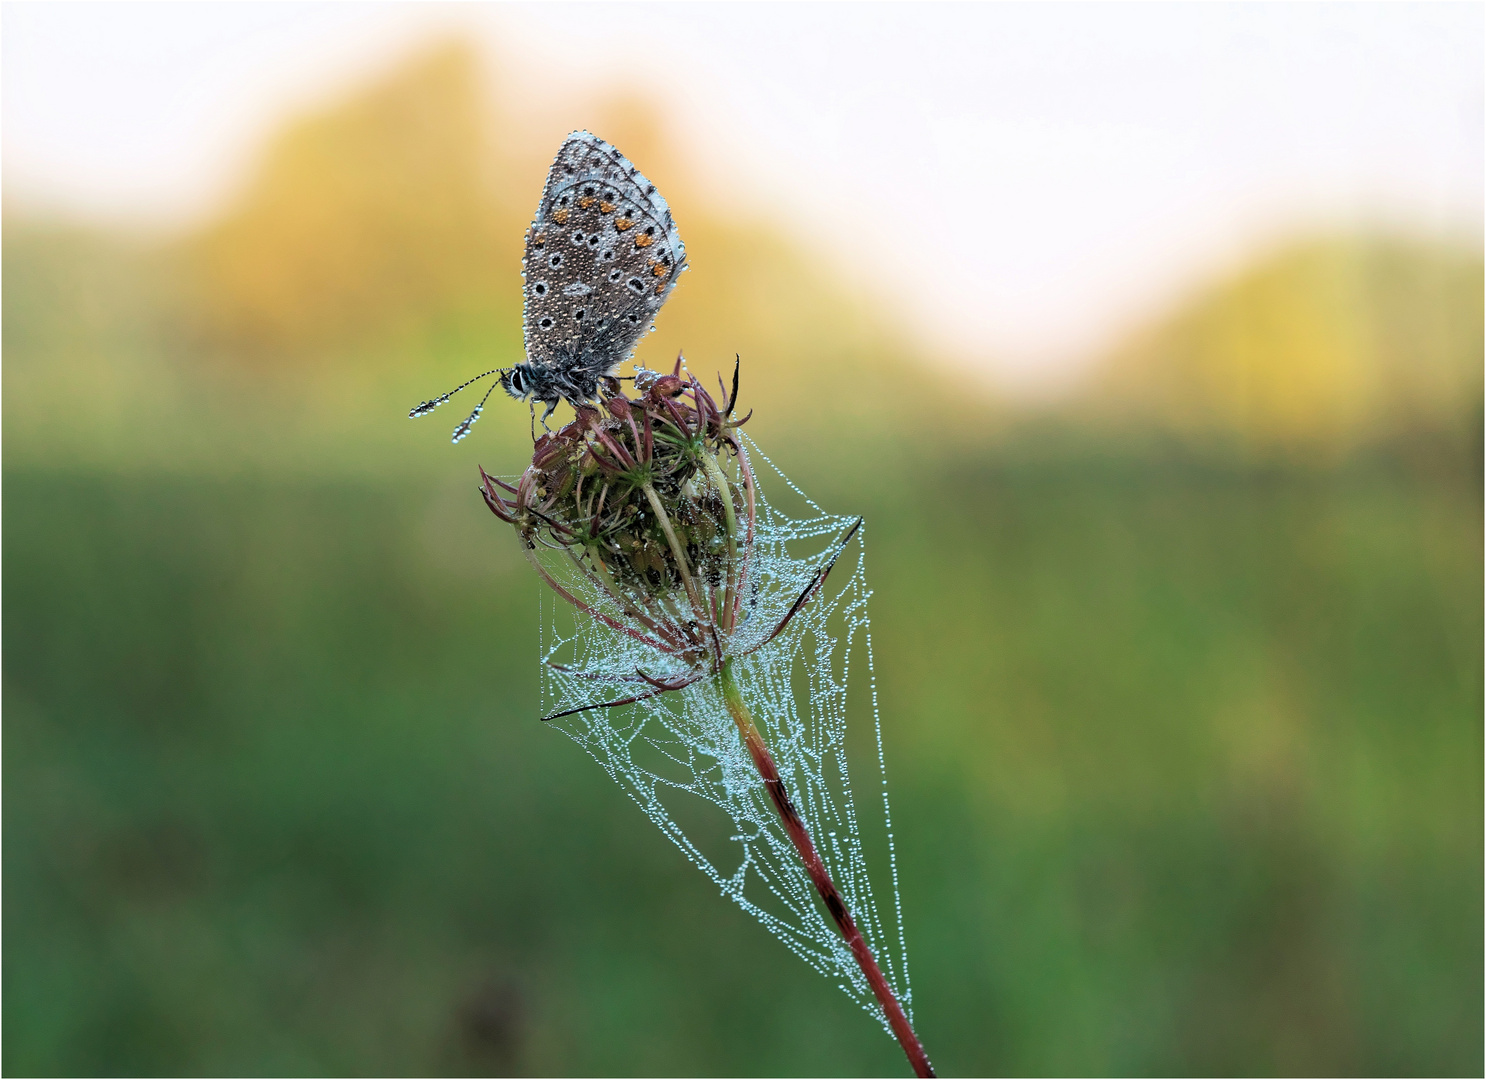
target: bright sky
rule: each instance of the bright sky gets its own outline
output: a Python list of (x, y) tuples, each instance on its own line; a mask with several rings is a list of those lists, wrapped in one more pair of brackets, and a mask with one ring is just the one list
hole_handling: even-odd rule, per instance
[(1350, 4), (655, 5), (6, 3), (0, 10), (5, 198), (99, 218), (189, 221), (221, 203), (267, 133), (289, 112), (335, 97), (451, 27), (469, 32), (486, 46), (506, 88), (536, 113), (568, 112), (598, 88), (625, 86), (656, 99), (718, 194), (746, 198), (884, 298), (927, 340), (1004, 383), (1034, 391), (1059, 384), (1124, 327), (1162, 309), (1204, 276), (1286, 234), (1319, 227), (1375, 222), (1480, 241), (1486, 171), (1485, 6)]

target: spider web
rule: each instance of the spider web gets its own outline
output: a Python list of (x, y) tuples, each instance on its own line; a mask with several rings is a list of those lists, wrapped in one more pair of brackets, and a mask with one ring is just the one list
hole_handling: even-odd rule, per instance
[[(756, 493), (756, 527), (747, 618), (735, 629), (728, 649), (741, 693), (828, 870), (910, 1021), (912, 1004), (871, 647), (864, 546), (858, 519), (828, 514), (802, 492), (745, 437), (755, 471), (787, 486), (803, 513), (791, 518)], [(731, 718), (715, 676), (617, 708), (593, 707), (650, 691), (636, 670), (661, 680), (687, 674), (685, 663), (579, 613), (544, 589), (541, 614), (542, 715), (584, 709), (549, 721), (584, 749), (660, 829), (723, 893), (760, 922), (800, 958), (834, 982), (888, 1029), (881, 1009), (807, 874)], [(852, 761), (866, 767), (880, 791), (880, 813), (859, 814), (848, 769), (848, 687), (854, 657), (865, 666), (866, 699), (851, 698), (851, 711), (861, 722), (870, 716), (872, 737), (852, 740)], [(549, 553), (543, 562), (578, 598), (619, 619), (624, 616), (610, 599)], [(835, 557), (837, 561), (825, 585), (772, 640), (768, 638), (813, 579)], [(881, 911), (871, 884), (873, 875), (891, 880), (892, 911)]]

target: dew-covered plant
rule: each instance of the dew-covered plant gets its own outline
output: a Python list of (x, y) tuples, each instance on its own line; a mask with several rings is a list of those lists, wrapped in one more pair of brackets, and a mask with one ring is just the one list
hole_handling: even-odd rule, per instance
[[(531, 464), (514, 484), (481, 471), (483, 498), (494, 515), (515, 528), (530, 564), (574, 616), (564, 632), (553, 612), (544, 686), (554, 708), (544, 717), (578, 741), (683, 851), (732, 898), (877, 1016), (903, 1047), (917, 1076), (934, 1075), (910, 1021), (911, 1002), (899, 904), (893, 941), (874, 901), (845, 758), (845, 691), (853, 640), (868, 640), (863, 560), (843, 589), (827, 593), (826, 580), (862, 522), (823, 514), (794, 521), (768, 507), (760, 493), (737, 405), (738, 372), (720, 404), (677, 360), (673, 374), (640, 371), (632, 399), (612, 385), (596, 406), (579, 406), (574, 422), (536, 438)], [(726, 874), (687, 836), (668, 804), (679, 792), (698, 796), (728, 813), (738, 865)], [(882, 798), (896, 902), (896, 873), (884, 782)], [(802, 677), (810, 684), (806, 708), (800, 708), (794, 685)], [(806, 556), (790, 550), (811, 539), (827, 543)]]

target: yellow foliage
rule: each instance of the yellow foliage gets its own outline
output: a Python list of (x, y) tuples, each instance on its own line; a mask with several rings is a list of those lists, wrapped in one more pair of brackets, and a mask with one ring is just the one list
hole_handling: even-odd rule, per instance
[(238, 203), (193, 245), (199, 272), (197, 302), (208, 337), (239, 350), (300, 353), (360, 340), (402, 319), (419, 317), (491, 288), (491, 270), (508, 248), (487, 187), (483, 150), (488, 123), (477, 87), (477, 65), (471, 50), (456, 43), (426, 55), (371, 90), (332, 110), (294, 123), (272, 144)]
[(1255, 446), (1343, 452), (1368, 440), (1422, 430), (1464, 434), (1479, 413), (1482, 388), (1482, 264), (1479, 256), (1420, 242), (1339, 237), (1287, 249), (1201, 296), (1168, 321), (1137, 337), (1114, 357), (1095, 397), (1109, 407), (1184, 435), (1223, 433)]

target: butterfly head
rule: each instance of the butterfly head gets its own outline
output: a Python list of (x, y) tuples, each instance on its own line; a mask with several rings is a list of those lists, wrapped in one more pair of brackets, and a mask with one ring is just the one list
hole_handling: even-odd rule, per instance
[(567, 383), (554, 379), (551, 373), (528, 361), (516, 365), (502, 372), (499, 382), (509, 395), (518, 400), (543, 401), (545, 408), (542, 418), (544, 423), (552, 414), (563, 397), (579, 397)]
[(531, 364), (523, 362), (503, 372), (500, 377), (500, 383), (502, 387), (509, 395), (518, 400), (524, 400), (532, 393), (533, 385)]

